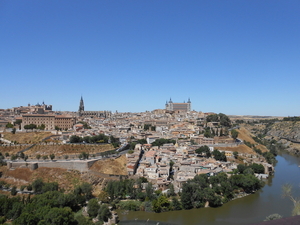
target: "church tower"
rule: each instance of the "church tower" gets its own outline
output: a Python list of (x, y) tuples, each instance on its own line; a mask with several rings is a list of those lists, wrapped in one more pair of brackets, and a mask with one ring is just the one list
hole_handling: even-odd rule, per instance
[(84, 104), (82, 96), (81, 97), (78, 113), (79, 111), (79, 116), (82, 114), (80, 113), (84, 111)]
[(191, 102), (189, 97), (187, 104), (188, 102), (188, 111), (191, 111)]

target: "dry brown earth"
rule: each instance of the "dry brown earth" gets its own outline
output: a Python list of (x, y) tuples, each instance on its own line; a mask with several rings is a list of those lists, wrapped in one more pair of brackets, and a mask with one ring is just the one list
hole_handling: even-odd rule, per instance
[(37, 169), (33, 171), (27, 168), (17, 168), (13, 170), (9, 170), (5, 167), (1, 167), (0, 170), (2, 172), (2, 176), (0, 180), (4, 180), (5, 182), (18, 187), (19, 189), (21, 185), (27, 185), (33, 181), (38, 178), (42, 178), (44, 182), (57, 182), (59, 185), (59, 187), (65, 189), (66, 191), (73, 190), (74, 186), (84, 181), (82, 180), (80, 172), (76, 171), (67, 171), (66, 169), (54, 168), (46, 168), (42, 167)]
[(15, 154), (20, 151), (30, 146), (31, 145), (26, 146), (28, 145), (23, 146), (19, 145), (13, 145), (11, 146), (0, 146), (0, 152), (4, 155), (5, 153), (9, 153), (9, 155)]
[[(54, 154), (57, 157), (65, 155), (80, 154), (81, 152), (85, 152), (90, 154), (90, 155), (103, 152), (106, 151), (113, 150), (114, 148), (111, 144), (97, 145), (86, 145), (60, 144), (50, 145), (52, 144), (42, 145), (38, 144), (33, 147), (29, 150), (25, 152), (23, 152), (31, 158), (36, 158), (36, 155), (40, 154), (41, 156), (46, 155)], [(5, 153), (9, 153), (9, 155), (15, 154), (20, 151), (30, 146), (31, 145), (20, 146), (22, 145), (13, 145), (11, 146), (0, 146), (0, 152), (4, 155)]]
[(90, 170), (106, 174), (124, 175), (128, 175), (126, 167), (127, 161), (127, 159), (125, 155), (122, 155), (122, 156), (116, 159), (112, 159), (100, 160), (94, 163)]
[(74, 144), (55, 144), (53, 145), (50, 144), (46, 145), (37, 145), (24, 153), (27, 155), (31, 155), (34, 159), (37, 154), (44, 155), (48, 155), (53, 154), (57, 157), (58, 156), (73, 154), (80, 154), (81, 152), (85, 152), (91, 154), (89, 155), (99, 153), (106, 151), (112, 150), (115, 148), (110, 144), (98, 145), (94, 145)]
[(26, 132), (12, 134), (11, 132), (4, 132), (2, 137), (10, 141), (15, 141), (18, 143), (25, 144), (29, 143), (30, 144), (38, 143), (40, 142), (45, 138), (52, 135), (51, 132), (30, 132), (26, 133)]
[(239, 145), (241, 146), (233, 147), (217, 147), (218, 151), (219, 150), (233, 151), (232, 152), (236, 151), (240, 153), (251, 154), (256, 154), (251, 148), (245, 145)]
[(238, 138), (251, 143), (251, 144), (255, 144), (255, 147), (259, 149), (263, 152), (269, 151), (268, 150), (265, 146), (258, 143), (254, 141), (255, 140), (251, 137), (255, 136), (247, 129), (248, 128), (242, 127), (238, 130), (239, 133)]
[(241, 127), (241, 128), (237, 130), (239, 132), (238, 137), (238, 138), (251, 143), (251, 144), (255, 144), (257, 143), (253, 140), (251, 132), (248, 131), (245, 127)]

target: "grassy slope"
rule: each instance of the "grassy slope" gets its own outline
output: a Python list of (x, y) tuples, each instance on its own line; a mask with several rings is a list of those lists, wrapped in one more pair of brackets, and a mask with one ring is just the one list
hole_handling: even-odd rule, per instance
[(21, 144), (25, 144), (31, 143), (29, 144), (39, 143), (44, 138), (52, 135), (51, 132), (39, 132), (17, 133), (13, 134), (10, 132), (6, 132), (3, 134), (5, 139), (12, 141), (16, 141)]
[[(250, 142), (252, 144), (256, 144), (256, 148), (260, 149), (263, 153), (264, 152), (269, 150), (264, 146), (259, 144), (253, 140), (252, 136), (253, 136), (250, 131), (248, 131), (245, 127), (241, 127), (238, 131), (239, 133), (238, 138), (244, 141)], [(240, 153), (256, 154), (251, 148), (245, 145), (241, 145), (237, 147), (218, 147), (218, 149), (223, 150), (232, 151), (236, 151)]]

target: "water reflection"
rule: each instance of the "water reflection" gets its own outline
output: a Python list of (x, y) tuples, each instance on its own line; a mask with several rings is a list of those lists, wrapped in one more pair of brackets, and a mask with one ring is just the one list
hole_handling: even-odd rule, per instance
[(131, 220), (136, 218), (145, 220), (149, 219), (151, 220), (162, 221), (179, 224), (187, 224), (191, 225), (195, 224), (220, 225), (244, 225), (262, 221), (270, 214), (277, 213), (284, 217), (291, 216), (292, 204), (288, 199), (283, 199), (281, 196), (281, 188), (283, 184), (290, 183), (294, 185), (295, 193), (298, 197), (300, 193), (299, 180), (300, 169), (298, 166), (300, 163), (300, 159), (295, 156), (289, 155), (286, 153), (282, 152), (276, 157), (278, 161), (275, 167), (275, 175), (269, 178), (262, 190), (256, 193), (243, 198), (234, 200), (225, 204), (221, 207), (217, 208), (206, 208), (168, 212), (156, 214), (157, 213), (137, 212), (130, 212), (125, 215), (119, 214), (121, 220)]

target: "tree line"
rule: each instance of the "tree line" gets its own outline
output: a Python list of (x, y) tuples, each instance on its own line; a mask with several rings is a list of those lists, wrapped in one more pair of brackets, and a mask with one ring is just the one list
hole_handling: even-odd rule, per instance
[(206, 145), (204, 145), (194, 151), (199, 155), (204, 156), (204, 157), (209, 158), (212, 156), (218, 161), (220, 161), (227, 162), (227, 158), (225, 154), (225, 152), (220, 152), (219, 150), (215, 149), (215, 150), (211, 152), (208, 146)]
[(90, 136), (80, 137), (76, 135), (72, 135), (70, 138), (70, 143), (88, 143), (92, 144), (99, 143), (111, 143), (114, 147), (118, 147), (120, 143), (119, 144), (119, 139), (114, 137), (115, 136), (107, 136), (103, 134), (99, 134), (99, 135)]
[(231, 127), (232, 125), (231, 121), (228, 116), (222, 113), (218, 113), (220, 114), (216, 114), (208, 115), (206, 118), (206, 122), (219, 122), (221, 126), (227, 127)]
[[(94, 208), (89, 205), (96, 200), (92, 194), (92, 185), (88, 183), (82, 183), (76, 186), (73, 191), (66, 194), (62, 188), (61, 190), (56, 182), (46, 183), (41, 179), (37, 179), (27, 186), (27, 189), (33, 190), (35, 195), (12, 196), (0, 195), (0, 224), (4, 223), (8, 220), (12, 220), (13, 225), (22, 225), (26, 224), (35, 225), (58, 224), (71, 225), (89, 225), (94, 224), (91, 219), (97, 216), (99, 220), (96, 224), (101, 224), (110, 218), (111, 214), (106, 204), (100, 205), (97, 200), (99, 207), (96, 214), (93, 212)], [(83, 206), (88, 206), (88, 210), (89, 218), (82, 215), (81, 210)]]
[(117, 181), (109, 181), (102, 196), (102, 200), (109, 203), (114, 207), (125, 210), (131, 210), (136, 211), (140, 210), (154, 212), (160, 212), (176, 210), (198, 208), (203, 207), (207, 204), (212, 207), (218, 207), (234, 198), (236, 193), (243, 192), (250, 194), (260, 189), (263, 184), (260, 180), (255, 177), (253, 173), (240, 172), (237, 170), (230, 177), (225, 173), (223, 172), (211, 177), (205, 174), (197, 175), (182, 185), (182, 190), (176, 195), (173, 184), (170, 184), (168, 192), (164, 194), (159, 190), (155, 190), (151, 182), (149, 182), (144, 178), (140, 178), (136, 180), (128, 179)]

